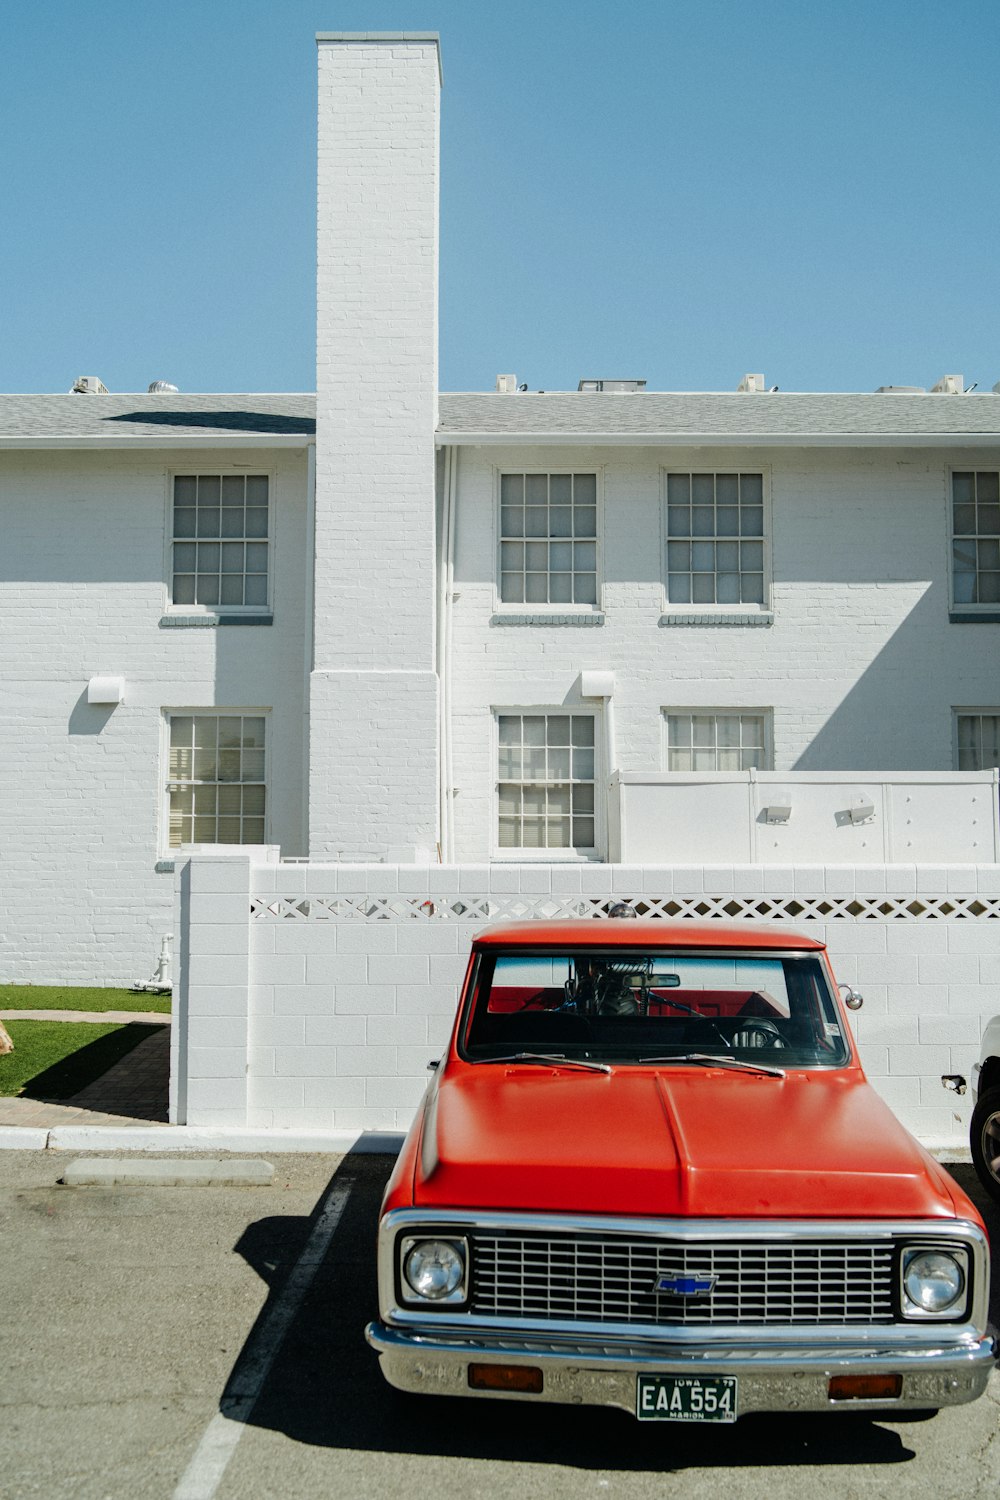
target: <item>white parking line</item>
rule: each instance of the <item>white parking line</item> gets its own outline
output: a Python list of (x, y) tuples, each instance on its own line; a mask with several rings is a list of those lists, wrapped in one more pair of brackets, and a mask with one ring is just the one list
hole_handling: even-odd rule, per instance
[(175, 1490), (173, 1500), (212, 1500), (244, 1431), (270, 1369), (343, 1215), (351, 1190), (348, 1184), (334, 1184), (305, 1246), (276, 1301), (239, 1362), (236, 1379), (219, 1412), (213, 1417)]

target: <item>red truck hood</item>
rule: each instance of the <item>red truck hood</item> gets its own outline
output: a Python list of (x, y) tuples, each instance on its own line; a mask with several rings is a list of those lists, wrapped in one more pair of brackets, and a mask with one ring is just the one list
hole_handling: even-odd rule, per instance
[(791, 1072), (783, 1079), (697, 1066), (664, 1071), (621, 1067), (610, 1075), (523, 1065), (458, 1066), (430, 1096), (415, 1173), (414, 1202), (416, 1206), (668, 1216), (737, 1217), (954, 1217), (955, 1209), (943, 1172), (910, 1136), (858, 1072)]

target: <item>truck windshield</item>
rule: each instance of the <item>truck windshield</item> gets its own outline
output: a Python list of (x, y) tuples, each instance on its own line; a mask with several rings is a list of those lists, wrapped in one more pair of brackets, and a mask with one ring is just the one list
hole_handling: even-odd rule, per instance
[(470, 1060), (488, 1062), (522, 1051), (542, 1051), (567, 1058), (626, 1065), (654, 1057), (663, 1064), (693, 1052), (785, 1067), (840, 1067), (849, 1060), (849, 1049), (822, 964), (815, 954), (616, 950), (567, 953), (511, 952), (481, 954), (463, 1031), (463, 1052)]

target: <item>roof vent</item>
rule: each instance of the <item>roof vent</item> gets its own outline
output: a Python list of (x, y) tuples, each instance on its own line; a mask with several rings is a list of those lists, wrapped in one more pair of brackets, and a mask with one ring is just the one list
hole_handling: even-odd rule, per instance
[(744, 393), (764, 392), (766, 388), (764, 375), (760, 373), (755, 374), (747, 373), (742, 378), (737, 388), (737, 392)]
[(517, 392), (517, 377), (513, 374), (498, 374), (496, 378), (496, 384), (495, 388), (498, 393), (507, 394), (512, 394)]
[(80, 376), (75, 380), (70, 393), (95, 394), (109, 394), (108, 389), (98, 377), (92, 375), (88, 376)]
[(876, 394), (911, 394), (926, 393), (926, 388), (908, 385), (884, 385), (876, 389)]
[(178, 393), (178, 387), (170, 382), (162, 380), (154, 380), (147, 388), (147, 394), (171, 394)]
[(947, 394), (964, 394), (964, 377), (960, 374), (943, 375), (931, 389), (932, 393)]
[(645, 391), (647, 382), (644, 380), (628, 379), (627, 380), (580, 380), (578, 384), (578, 392), (631, 393)]

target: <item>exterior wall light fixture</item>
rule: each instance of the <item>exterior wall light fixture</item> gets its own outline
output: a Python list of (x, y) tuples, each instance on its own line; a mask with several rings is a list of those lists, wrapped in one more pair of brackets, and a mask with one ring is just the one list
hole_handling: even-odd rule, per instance
[(104, 676), (96, 676), (89, 680), (87, 690), (87, 702), (92, 705), (111, 706), (116, 706), (122, 703), (124, 698), (124, 679), (120, 677)]

